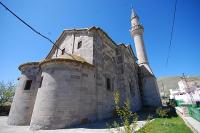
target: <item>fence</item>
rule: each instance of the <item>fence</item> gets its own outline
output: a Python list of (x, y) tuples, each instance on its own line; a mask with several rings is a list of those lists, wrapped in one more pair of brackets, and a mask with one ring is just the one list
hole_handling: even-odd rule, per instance
[(189, 115), (195, 119), (199, 121), (200, 121), (200, 107), (198, 107), (194, 105), (189, 105), (191, 106), (188, 106)]
[(184, 101), (182, 100), (174, 100), (176, 101), (176, 105), (179, 106), (183, 106), (184, 105)]

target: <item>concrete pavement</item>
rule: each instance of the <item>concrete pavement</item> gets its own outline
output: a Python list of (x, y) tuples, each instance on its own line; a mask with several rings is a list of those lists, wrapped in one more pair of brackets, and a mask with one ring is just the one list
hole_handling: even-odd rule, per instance
[[(110, 133), (111, 131), (107, 128), (106, 123), (109, 121), (103, 121), (90, 124), (79, 126), (72, 128), (66, 129), (48, 130), (43, 130), (33, 131), (29, 130), (29, 126), (9, 126), (7, 123), (8, 116), (0, 116), (0, 133)], [(144, 126), (147, 120), (141, 119), (138, 121), (138, 125), (137, 129), (138, 129)], [(112, 130), (113, 132), (113, 129)]]
[(191, 129), (194, 133), (200, 133), (200, 122), (195, 119), (191, 117), (186, 113), (184, 111), (181, 107), (176, 107), (176, 111), (177, 113), (185, 122)]

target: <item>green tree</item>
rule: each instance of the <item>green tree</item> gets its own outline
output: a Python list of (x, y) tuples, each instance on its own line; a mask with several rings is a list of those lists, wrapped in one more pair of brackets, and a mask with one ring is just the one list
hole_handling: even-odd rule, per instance
[(16, 87), (16, 86), (13, 82), (9, 82), (5, 83), (4, 82), (0, 82), (0, 106), (4, 106), (6, 104), (10, 104), (12, 101)]

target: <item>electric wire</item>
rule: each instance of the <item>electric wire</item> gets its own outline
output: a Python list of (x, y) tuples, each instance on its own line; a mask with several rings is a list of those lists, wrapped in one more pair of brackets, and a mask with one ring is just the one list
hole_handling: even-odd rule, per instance
[(174, 10), (173, 15), (172, 26), (170, 36), (170, 40), (168, 50), (166, 62), (165, 66), (167, 67), (168, 65), (170, 55), (172, 44), (173, 35), (174, 31), (175, 20), (176, 16), (177, 2), (177, 0), (175, 0)]
[[(34, 28), (29, 24), (22, 19), (18, 16), (12, 11), (4, 4), (0, 1), (0, 4), (8, 11), (20, 21), (34, 32), (43, 38), (47, 40), (51, 43), (54, 45), (52, 46), (54, 46), (58, 49), (62, 51), (62, 49), (53, 42), (55, 41), (53, 41), (49, 38), (46, 36), (42, 34), (37, 30)], [(75, 59), (73, 56), (68, 53), (64, 51), (64, 53), (68, 54), (70, 56), (74, 59)]]

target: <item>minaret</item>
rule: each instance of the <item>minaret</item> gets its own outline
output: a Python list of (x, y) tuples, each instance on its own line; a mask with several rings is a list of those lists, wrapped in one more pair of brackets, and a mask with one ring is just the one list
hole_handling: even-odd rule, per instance
[(139, 18), (134, 10), (132, 8), (131, 19), (131, 34), (133, 39), (134, 39), (136, 51), (137, 56), (138, 60), (139, 70), (139, 76), (141, 84), (141, 93), (143, 104), (143, 105), (148, 106), (154, 106), (156, 107), (161, 105), (161, 101), (157, 83), (156, 78), (153, 73), (151, 69), (148, 61), (147, 54), (145, 47), (143, 38), (144, 28), (140, 23), (139, 20)]

